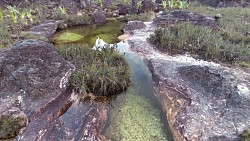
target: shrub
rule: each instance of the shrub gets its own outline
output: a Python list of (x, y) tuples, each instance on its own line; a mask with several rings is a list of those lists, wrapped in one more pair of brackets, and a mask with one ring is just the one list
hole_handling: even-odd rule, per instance
[(93, 93), (96, 95), (108, 95), (117, 93), (125, 90), (130, 84), (130, 70), (124, 58), (118, 53), (114, 47), (110, 48), (107, 48), (102, 51), (93, 50), (89, 48), (81, 46), (62, 46), (58, 48), (60, 53), (64, 55), (66, 59), (73, 63), (77, 68), (75, 72), (72, 76), (70, 80), (70, 84), (75, 88), (75, 90), (81, 93)]

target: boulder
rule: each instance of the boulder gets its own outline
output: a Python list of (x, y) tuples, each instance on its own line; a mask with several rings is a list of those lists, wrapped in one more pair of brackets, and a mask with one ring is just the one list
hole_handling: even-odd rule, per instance
[(125, 29), (123, 29), (125, 33), (138, 29), (141, 29), (146, 27), (147, 26), (143, 23), (145, 22), (139, 21), (129, 21), (124, 28)]
[[(66, 90), (68, 79), (74, 71), (75, 67), (61, 56), (53, 46), (54, 45), (39, 40), (31, 39), (29, 40), (23, 40), (18, 42), (11, 48), (0, 52), (0, 95), (0, 116), (11, 117), (15, 119), (25, 119), (25, 117), (29, 118), (35, 113), (43, 108), (49, 103), (58, 97), (62, 93)], [(20, 124), (20, 128), (24, 126), (26, 122), (22, 120), (24, 124)], [(14, 131), (17, 133), (19, 131)], [(12, 112), (15, 111), (15, 114)]]
[(178, 10), (176, 11), (172, 11), (171, 13), (164, 15), (158, 15), (153, 21), (154, 24), (158, 26), (159, 25), (169, 25), (180, 22), (190, 22), (196, 25), (199, 25), (208, 26), (212, 28), (216, 28), (217, 26), (216, 19), (213, 17), (201, 15), (197, 13), (186, 11)]
[(116, 7), (117, 5), (117, 10), (118, 10), (120, 15), (125, 15), (129, 13), (130, 9), (129, 7), (124, 5), (125, 4), (117, 4)]
[(148, 11), (153, 11), (155, 8), (155, 4), (151, 1), (153, 0), (143, 0), (142, 2), (141, 11), (145, 12)]
[(59, 27), (63, 25), (64, 23), (64, 21), (60, 20), (59, 21), (51, 20), (47, 20), (43, 22), (43, 23), (36, 26), (31, 27), (28, 31), (21, 31), (21, 38), (26, 39), (35, 39), (42, 40), (47, 42), (49, 37), (55, 34), (55, 33), (58, 28)]
[(105, 12), (104, 12), (100, 10), (96, 10), (92, 15), (91, 13), (92, 20), (93, 18), (94, 23), (101, 24), (106, 22), (106, 17)]

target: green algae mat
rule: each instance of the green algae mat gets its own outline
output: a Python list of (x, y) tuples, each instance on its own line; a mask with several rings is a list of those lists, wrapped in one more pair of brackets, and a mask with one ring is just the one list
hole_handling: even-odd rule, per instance
[(90, 25), (78, 26), (69, 28), (59, 31), (52, 37), (52, 41), (57, 44), (74, 43), (80, 43), (89, 45), (93, 46), (94, 45), (97, 38), (99, 37), (109, 44), (118, 42), (117, 36), (122, 35), (122, 29), (124, 24), (116, 20), (108, 20), (105, 24), (101, 25)]
[(161, 122), (160, 116), (160, 111), (152, 107), (151, 103), (148, 100), (141, 96), (137, 94), (135, 94), (135, 91), (130, 91), (132, 92), (127, 93), (125, 97), (126, 97), (124, 101), (120, 104), (120, 106), (114, 108), (110, 116), (110, 126), (106, 129), (105, 134), (108, 138), (117, 140), (122, 141), (167, 141), (163, 128), (164, 125)]

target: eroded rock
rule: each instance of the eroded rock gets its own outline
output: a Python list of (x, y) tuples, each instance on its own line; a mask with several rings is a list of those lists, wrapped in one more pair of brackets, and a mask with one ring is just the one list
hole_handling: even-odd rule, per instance
[(164, 15), (159, 15), (154, 19), (153, 23), (158, 26), (159, 25), (169, 25), (181, 22), (190, 22), (196, 25), (200, 25), (209, 26), (213, 28), (216, 28), (217, 26), (216, 19), (213, 17), (201, 15), (197, 13), (186, 11), (178, 10), (176, 11), (172, 11), (171, 13)]
[[(28, 118), (35, 113), (44, 107), (59, 96), (66, 90), (66, 86), (68, 79), (74, 71), (75, 67), (70, 63), (64, 60), (64, 59), (56, 50), (53, 45), (39, 40), (31, 39), (29, 40), (24, 40), (17, 42), (12, 48), (0, 52), (0, 95), (0, 115), (8, 116), (13, 117), (10, 111), (14, 109), (20, 113), (24, 112), (25, 116), (16, 116), (15, 118), (23, 117), (27, 116)], [(20, 115), (19, 113), (14, 115)]]

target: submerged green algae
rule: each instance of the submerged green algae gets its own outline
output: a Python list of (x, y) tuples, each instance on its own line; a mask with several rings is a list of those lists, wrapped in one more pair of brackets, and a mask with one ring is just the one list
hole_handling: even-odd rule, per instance
[(110, 122), (111, 122), (110, 126), (106, 129), (105, 134), (108, 137), (112, 139), (124, 141), (144, 141), (149, 140), (156, 141), (166, 141), (167, 139), (164, 132), (163, 128), (164, 128), (160, 118), (161, 117), (160, 112), (158, 109), (154, 109), (151, 104), (149, 100), (144, 98), (144, 97), (134, 93), (136, 93), (133, 89), (132, 91), (125, 94), (125, 99), (119, 106), (114, 108), (110, 116)]
[(105, 23), (106, 24), (100, 25), (88, 25), (73, 27), (65, 29), (58, 32), (52, 37), (52, 41), (56, 43), (56, 44), (69, 43), (80, 43), (90, 45), (94, 45), (97, 38), (99, 37), (109, 44), (118, 42), (118, 41), (117, 37), (122, 34), (123, 23), (120, 22), (115, 20), (110, 20)]

